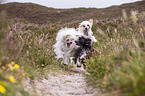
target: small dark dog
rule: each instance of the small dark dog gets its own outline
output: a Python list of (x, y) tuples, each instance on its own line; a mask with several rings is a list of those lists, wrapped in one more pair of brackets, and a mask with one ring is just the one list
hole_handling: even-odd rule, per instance
[(77, 46), (78, 44), (78, 48), (75, 50), (73, 60), (76, 65), (77, 63), (77, 67), (81, 67), (81, 64), (83, 64), (84, 68), (86, 67), (84, 63), (85, 63), (85, 59), (90, 57), (91, 53), (93, 52), (91, 39), (89, 38), (87, 38), (83, 36), (79, 37), (79, 38), (76, 42), (75, 40), (76, 44)]

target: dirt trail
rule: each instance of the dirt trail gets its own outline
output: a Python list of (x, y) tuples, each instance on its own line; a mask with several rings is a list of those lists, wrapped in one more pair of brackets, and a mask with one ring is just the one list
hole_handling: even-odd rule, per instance
[(35, 80), (34, 80), (33, 84), (30, 84), (30, 80), (29, 82), (28, 80), (26, 85), (25, 83), (26, 90), (31, 91), (29, 92), (33, 94), (34, 93), (39, 95), (37, 96), (97, 96), (96, 93), (97, 95), (97, 90), (89, 86), (87, 86), (87, 84), (85, 80), (84, 72), (81, 69), (81, 71), (77, 69), (78, 70), (74, 70), (79, 72), (61, 72), (49, 73), (48, 75), (48, 79), (42, 78), (43, 79), (39, 81)]

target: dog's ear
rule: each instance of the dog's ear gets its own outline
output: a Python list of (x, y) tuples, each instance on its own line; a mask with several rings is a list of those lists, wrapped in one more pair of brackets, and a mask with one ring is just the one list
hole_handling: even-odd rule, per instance
[(80, 22), (78, 27), (80, 27), (78, 28), (82, 27), (81, 23)]
[(93, 19), (90, 19), (89, 21), (93, 26)]

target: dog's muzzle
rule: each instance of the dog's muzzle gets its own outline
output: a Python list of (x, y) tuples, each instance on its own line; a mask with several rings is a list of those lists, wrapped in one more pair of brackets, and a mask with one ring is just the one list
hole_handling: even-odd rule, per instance
[(88, 30), (84, 30), (84, 34), (88, 36)]
[(72, 43), (72, 42), (68, 43), (67, 44), (68, 49)]

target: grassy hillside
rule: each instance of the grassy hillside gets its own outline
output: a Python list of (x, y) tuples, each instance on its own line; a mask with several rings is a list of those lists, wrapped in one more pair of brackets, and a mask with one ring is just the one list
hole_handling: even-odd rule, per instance
[(54, 54), (52, 46), (55, 42), (56, 32), (63, 27), (67, 26), (70, 27), (77, 27), (79, 23), (85, 20), (92, 18), (94, 19), (94, 24), (92, 29), (94, 34), (98, 41), (98, 43), (93, 43), (93, 46), (96, 52), (96, 56), (90, 58), (87, 62), (87, 72), (89, 72), (86, 78), (89, 84), (100, 89), (103, 95), (110, 96), (115, 94), (119, 96), (145, 96), (144, 92), (145, 88), (144, 86), (145, 74), (145, 66), (144, 62), (145, 54), (145, 5), (145, 1), (130, 4), (126, 4), (119, 6), (115, 6), (104, 9), (87, 9), (83, 8), (62, 10), (49, 8), (34, 4), (27, 4), (13, 3), (0, 5), (0, 46), (0, 95), (5, 96), (14, 96), (23, 94), (25, 96), (30, 96), (29, 92), (24, 89), (23, 82), (28, 78), (33, 85), (34, 79), (43, 77), (47, 78), (47, 74), (52, 71), (57, 71), (65, 66), (60, 65), (60, 60), (58, 61), (54, 58), (55, 54)]
[[(119, 18), (104, 22), (106, 23), (99, 22), (95, 24), (93, 29), (96, 33), (95, 35), (99, 42), (98, 43), (93, 45), (97, 52), (98, 52), (96, 56), (92, 58), (88, 61), (88, 71), (91, 75), (87, 78), (89, 83), (90, 83), (95, 86), (98, 87), (102, 88), (102, 92), (105, 88), (106, 95), (104, 96), (108, 96), (110, 94), (120, 96), (145, 96), (143, 90), (145, 90), (144, 83), (145, 69), (144, 71), (145, 66), (144, 62), (145, 50), (145, 38), (144, 40), (145, 34), (145, 13), (143, 12), (139, 13), (138, 11), (132, 11), (129, 13), (127, 13), (123, 11), (123, 17)], [(132, 15), (130, 16), (126, 16), (130, 14)], [(106, 93), (111, 92), (108, 94)]]
[(130, 4), (126, 4), (119, 6), (113, 6), (108, 8), (102, 9), (91, 8), (87, 9), (85, 8), (67, 9), (66, 10), (60, 9), (62, 10), (58, 9), (49, 8), (35, 4), (29, 3), (23, 3), (25, 4), (19, 3), (12, 3), (1, 5), (0, 6), (0, 13), (3, 9), (4, 10), (11, 16), (19, 18), (26, 18), (24, 19), (32, 23), (44, 24), (48, 24), (52, 23), (54, 24), (58, 23), (62, 23), (62, 24), (80, 20), (81, 21), (86, 20), (92, 18), (98, 20), (104, 20), (112, 18), (117, 18), (122, 16), (122, 9), (124, 9), (128, 12), (132, 11), (130, 10), (134, 10), (143, 11), (145, 8), (145, 3), (143, 0), (142, 2), (138, 2)]

